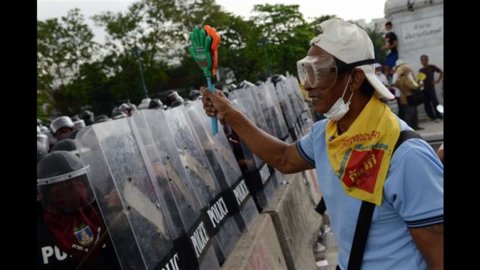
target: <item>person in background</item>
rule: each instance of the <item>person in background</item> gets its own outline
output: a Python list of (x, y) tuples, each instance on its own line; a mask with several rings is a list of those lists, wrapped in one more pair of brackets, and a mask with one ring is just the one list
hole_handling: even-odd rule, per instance
[[(382, 99), (382, 101), (386, 103), (391, 110), (397, 115), (399, 114), (398, 111), (399, 111), (398, 104), (398, 100), (396, 91), (397, 89), (390, 87), (389, 84), (387, 77), (385, 75), (382, 70), (382, 65), (378, 63), (374, 64), (375, 69), (375, 73), (380, 82), (394, 95), (394, 98), (389, 100), (390, 99)], [(398, 95), (399, 97), (399, 92)]]
[(399, 58), (398, 53), (398, 39), (396, 34), (392, 31), (393, 26), (391, 22), (389, 21), (385, 23), (386, 34), (385, 32), (384, 38), (385, 42), (383, 47), (381, 47), (381, 50), (385, 51), (386, 56), (385, 63), (386, 73), (389, 78), (393, 75), (393, 67), (394, 67), (397, 60)]
[(405, 61), (399, 58), (396, 63), (395, 70), (395, 81), (394, 85), (399, 88), (401, 92), (400, 99), (400, 106), (405, 113), (405, 120), (409, 126), (416, 130), (422, 130), (425, 128), (418, 126), (418, 112), (417, 108), (419, 104), (415, 98), (414, 91), (421, 91), (418, 84), (415, 80), (413, 71), (409, 65), (407, 65)]
[(120, 269), (119, 263), (97, 205), (87, 175), (90, 166), (84, 166), (83, 162), (72, 152), (60, 150), (52, 150), (52, 152), (45, 155), (37, 164), (37, 262), (37, 269)]
[(189, 99), (192, 101), (199, 99), (201, 99), (202, 98), (201, 93), (200, 91), (196, 89), (192, 89), (189, 94)]
[[(424, 79), (420, 81), (423, 86), (423, 90), (425, 98), (424, 105), (425, 111), (431, 120), (437, 122), (443, 119), (442, 115), (436, 108), (439, 103), (437, 97), (435, 88), (435, 84), (440, 83), (443, 78), (443, 72), (441, 69), (434, 65), (429, 64), (429, 60), (428, 56), (424, 54), (425, 55), (421, 55), (420, 60), (423, 67), (419, 69), (419, 73), (425, 74)], [(439, 75), (437, 80), (435, 80), (435, 73), (438, 73)]]
[(111, 120), (107, 115), (103, 114), (96, 116), (94, 122), (92, 123), (99, 123), (109, 121)]
[(179, 95), (177, 91), (173, 90), (170, 90), (167, 95), (166, 100), (166, 105), (171, 108), (178, 107), (176, 106), (184, 105), (185, 102), (183, 98)]
[(155, 98), (151, 99), (151, 100), (149, 104), (149, 109), (164, 109), (164, 106), (162, 102), (159, 98)]
[(88, 110), (84, 110), (86, 111), (82, 111), (79, 115), (79, 118), (83, 120), (86, 126), (92, 125), (94, 122), (94, 113)]
[(316, 122), (309, 133), (295, 143), (284, 142), (263, 131), (244, 115), (218, 90), (210, 93), (206, 87), (201, 87), (205, 112), (209, 116), (216, 116), (220, 122), (231, 127), (254, 154), (283, 173), (293, 173), (315, 168), (320, 186), (330, 218), (331, 228), (339, 244), (338, 269), (348, 269), (350, 252), (355, 255), (356, 250), (352, 246), (359, 209), (364, 202), (374, 204), (374, 212), (366, 246), (361, 262), (361, 269), (443, 269), (443, 166), (430, 145), (422, 139), (414, 138), (405, 141), (392, 153), (401, 131), (412, 129), (389, 110), (379, 98), (391, 99), (395, 96), (375, 76), (373, 64), (375, 59), (373, 45), (367, 33), (356, 25), (339, 19), (331, 19), (320, 23), (321, 34), (311, 40), (307, 56), (297, 63), (299, 79), (308, 92), (316, 111), (323, 113), (328, 118)]
[(50, 128), (56, 140), (59, 141), (68, 138), (73, 131), (75, 127), (74, 123), (73, 122), (70, 117), (66, 116), (61, 116), (52, 121)]

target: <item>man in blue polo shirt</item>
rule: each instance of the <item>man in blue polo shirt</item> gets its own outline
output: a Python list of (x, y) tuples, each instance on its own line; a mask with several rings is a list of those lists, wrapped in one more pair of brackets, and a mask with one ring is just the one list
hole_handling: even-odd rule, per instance
[(332, 230), (339, 244), (339, 269), (347, 269), (351, 252), (356, 252), (352, 245), (360, 207), (364, 201), (374, 205), (372, 220), (361, 265), (362, 269), (443, 269), (443, 166), (434, 151), (425, 141), (416, 138), (404, 141), (394, 152), (394, 147), (402, 130), (412, 130), (409, 126), (395, 115), (379, 98), (394, 99), (393, 95), (378, 79), (374, 72), (374, 52), (373, 45), (366, 32), (355, 25), (339, 19), (332, 19), (320, 23), (321, 33), (310, 42), (311, 46), (305, 58), (297, 62), (299, 80), (308, 92), (316, 111), (324, 114), (327, 119), (316, 122), (309, 133), (294, 144), (283, 142), (264, 132), (237, 110), (218, 90), (214, 93), (208, 92), (206, 88), (201, 88), (205, 110), (208, 116), (217, 116), (222, 123), (230, 126), (256, 155), (284, 173), (293, 173), (309, 169), (316, 168), (319, 185), (329, 210)]

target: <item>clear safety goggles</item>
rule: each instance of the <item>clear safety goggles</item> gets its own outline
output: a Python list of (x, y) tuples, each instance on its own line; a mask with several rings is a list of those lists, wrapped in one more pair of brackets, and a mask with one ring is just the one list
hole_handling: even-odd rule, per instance
[(337, 73), (338, 69), (335, 62), (334, 58), (330, 55), (322, 55), (320, 56), (307, 56), (301, 60), (297, 61), (297, 70), (300, 83), (306, 88), (322, 88), (324, 89), (332, 87), (336, 83), (337, 77)]

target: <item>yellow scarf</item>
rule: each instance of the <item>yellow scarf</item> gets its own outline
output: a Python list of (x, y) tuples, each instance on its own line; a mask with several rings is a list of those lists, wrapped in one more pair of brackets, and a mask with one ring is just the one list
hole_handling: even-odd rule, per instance
[(382, 202), (383, 188), (389, 167), (393, 149), (398, 139), (400, 132), (400, 126), (396, 118), (387, 105), (381, 102), (374, 94), (365, 107), (346, 132), (340, 135), (337, 132), (337, 122), (332, 120), (327, 123), (326, 132), (326, 140), (329, 159), (331, 165), (334, 171), (339, 178), (344, 189), (347, 194), (360, 200), (371, 202), (379, 206)]

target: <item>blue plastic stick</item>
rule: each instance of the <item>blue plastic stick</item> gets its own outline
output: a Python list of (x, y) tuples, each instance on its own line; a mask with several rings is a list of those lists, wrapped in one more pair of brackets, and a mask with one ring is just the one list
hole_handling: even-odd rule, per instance
[[(211, 117), (211, 125), (212, 135), (214, 135), (218, 133), (218, 125), (217, 118), (215, 117)], [(214, 86), (211, 82), (211, 78), (209, 77), (207, 77), (208, 88), (210, 92), (215, 92), (215, 90)]]

